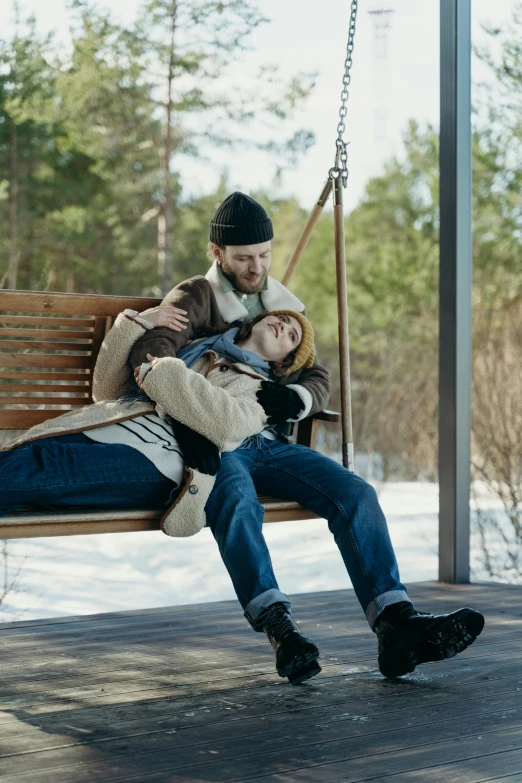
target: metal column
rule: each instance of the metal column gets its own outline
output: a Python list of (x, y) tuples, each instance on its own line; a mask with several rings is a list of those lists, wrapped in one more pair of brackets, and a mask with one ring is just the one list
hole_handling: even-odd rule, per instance
[(471, 209), (471, 0), (440, 0), (440, 309), (439, 400), (439, 476), (440, 498), (439, 535), (439, 579), (446, 582), (461, 583), (469, 582), (470, 492), (471, 372), (471, 294), (472, 272)]

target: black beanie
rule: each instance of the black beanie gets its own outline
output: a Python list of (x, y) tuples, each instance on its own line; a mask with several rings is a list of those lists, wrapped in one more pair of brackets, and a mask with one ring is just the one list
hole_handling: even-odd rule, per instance
[(271, 240), (274, 235), (272, 223), (265, 209), (256, 201), (250, 197), (240, 192), (234, 192), (224, 200), (222, 204), (217, 208), (210, 224), (210, 232), (209, 237), (210, 241), (222, 247), (229, 245), (241, 245), (256, 244)]

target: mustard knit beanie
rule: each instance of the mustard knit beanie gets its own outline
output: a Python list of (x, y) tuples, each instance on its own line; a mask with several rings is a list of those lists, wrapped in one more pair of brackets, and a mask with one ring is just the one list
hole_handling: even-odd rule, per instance
[(290, 310), (275, 310), (268, 313), (272, 315), (285, 315), (294, 317), (300, 323), (302, 330), (302, 339), (296, 351), (293, 364), (286, 370), (285, 374), (290, 374), (303, 368), (307, 368), (313, 365), (315, 356), (313, 327), (307, 318), (301, 313)]

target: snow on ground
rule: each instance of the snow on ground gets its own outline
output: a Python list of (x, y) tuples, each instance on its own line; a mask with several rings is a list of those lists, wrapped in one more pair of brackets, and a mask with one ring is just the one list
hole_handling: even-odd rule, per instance
[[(235, 594), (210, 530), (205, 529), (194, 537), (175, 539), (158, 532), (128, 533), (18, 540), (7, 542), (7, 570), (0, 563), (0, 595), (4, 584), (20, 569), (17, 588), (9, 593), (0, 607), (0, 622), (147, 608), (233, 599)], [(352, 587), (340, 555), (324, 520), (311, 519), (307, 521), (267, 524), (264, 529), (280, 589), (289, 594)], [(376, 487), (388, 523), (403, 582), (408, 582), (438, 579), (438, 484), (396, 482)], [(477, 567), (477, 549), (472, 546), (473, 580), (488, 578), (483, 569)], [(489, 497), (486, 503), (487, 508), (500, 507), (499, 501)]]
[[(146, 608), (232, 599), (235, 594), (210, 530), (206, 528), (194, 537), (177, 539), (167, 537), (159, 532), (128, 533), (7, 541), (9, 579), (20, 566), (19, 586), (7, 596), (0, 609), (0, 621), (8, 621)], [(315, 519), (307, 521), (267, 524), (264, 529), (280, 588), (290, 594), (351, 587), (343, 562), (325, 521)], [(380, 500), (388, 521), (403, 580), (407, 582), (437, 579), (437, 535), (438, 485), (422, 483), (389, 483), (380, 491)], [(4, 580), (0, 573), (0, 591)]]

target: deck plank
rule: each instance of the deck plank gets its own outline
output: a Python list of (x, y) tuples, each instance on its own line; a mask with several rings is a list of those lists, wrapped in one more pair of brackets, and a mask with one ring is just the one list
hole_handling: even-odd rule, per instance
[[(257, 673), (271, 673), (273, 666), (273, 652), (260, 640), (259, 644), (247, 645), (217, 649), (214, 654), (196, 650), (186, 650), (174, 644), (162, 658), (152, 651), (129, 652), (118, 656), (108, 655), (99, 663), (97, 655), (89, 657), (72, 656), (64, 660), (62, 668), (49, 657), (39, 662), (37, 669), (27, 672), (22, 663), (9, 670), (6, 666), (0, 678), (0, 706), (15, 696), (21, 704), (23, 699), (28, 705), (45, 688), (47, 701), (54, 694), (65, 697), (69, 695), (86, 697), (105, 685), (105, 693), (132, 691), (163, 685), (170, 686), (174, 677), (176, 685), (215, 682), (248, 673), (254, 666)], [(359, 671), (375, 669), (375, 640), (372, 636), (364, 646), (358, 647), (343, 638), (329, 639), (314, 634), (313, 637), (323, 650), (328, 649), (328, 655), (322, 658), (324, 670), (348, 666), (358, 667)], [(511, 638), (495, 642), (486, 635), (481, 644), (466, 651), (466, 658), (469, 662), (464, 669), (464, 673), (472, 666), (493, 666), (508, 675), (513, 656), (516, 662), (520, 647), (520, 638)], [(490, 659), (485, 664), (480, 660), (484, 656)], [(77, 687), (81, 676), (83, 689)]]
[(394, 682), (383, 679), (376, 667), (376, 640), (368, 628), (352, 591), (331, 591), (293, 596), (294, 614), (306, 632), (320, 644), (323, 674), (295, 689), (275, 674), (273, 655), (264, 635), (251, 632), (236, 601), (66, 618), (57, 618), (0, 625), (0, 777), (4, 783), (92, 782), (116, 780), (218, 782), (253, 780), (263, 783), (332, 783), (368, 780), (475, 783), (496, 778), (522, 780), (522, 672), (519, 653), (522, 624), (522, 588), (500, 585), (447, 585), (426, 583), (411, 585), (410, 592), (419, 608), (440, 612), (466, 605), (476, 606), (486, 613), (486, 630), (474, 646), (453, 660), (422, 666), (413, 674)]
[[(139, 676), (157, 675), (160, 671), (179, 674), (191, 674), (194, 682), (200, 679), (205, 680), (209, 668), (249, 667), (248, 660), (255, 656), (258, 664), (272, 663), (273, 653), (260, 639), (250, 644), (236, 644), (224, 645), (221, 640), (214, 645), (214, 654), (203, 655), (184, 646), (174, 643), (160, 655), (143, 654), (138, 662), (134, 652), (113, 656), (108, 642), (102, 651), (82, 650), (80, 654), (58, 654), (58, 659), (48, 650), (45, 656), (39, 655), (38, 667), (28, 672), (23, 660), (16, 663), (2, 665), (0, 673), (1, 699), (13, 689), (20, 693), (20, 676), (24, 678), (24, 693), (30, 693), (35, 687), (53, 687), (58, 680), (62, 687), (68, 687), (69, 682), (77, 682), (79, 673), (89, 678), (89, 684), (109, 682), (116, 683)], [(339, 636), (329, 637), (314, 632), (313, 638), (322, 649), (328, 645), (328, 657), (323, 658), (323, 666), (331, 666), (334, 661), (344, 665), (368, 664), (375, 666), (375, 637), (362, 640)], [(506, 636), (487, 634), (478, 646), (474, 646), (467, 651), (466, 658), (473, 659), (486, 655), (498, 662), (502, 656), (520, 653), (520, 634)], [(175, 655), (175, 671), (172, 663)]]

